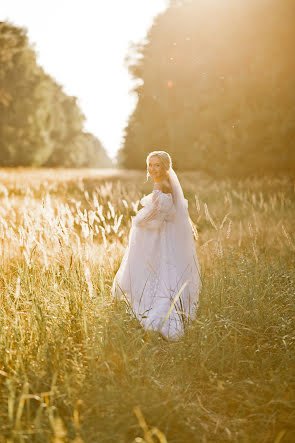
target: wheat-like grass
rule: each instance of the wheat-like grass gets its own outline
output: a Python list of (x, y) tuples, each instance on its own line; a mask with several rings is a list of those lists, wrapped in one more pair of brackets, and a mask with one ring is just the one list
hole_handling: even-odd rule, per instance
[(111, 296), (111, 286), (128, 242), (131, 218), (139, 209), (141, 196), (150, 192), (143, 173), (137, 172), (85, 170), (6, 170), (0, 170), (0, 417), (1, 441), (72, 442), (103, 441), (171, 441), (180, 442), (245, 441), (249, 442), (290, 441), (295, 440), (295, 422), (293, 380), (295, 338), (294, 333), (294, 227), (295, 185), (289, 178), (271, 180), (267, 178), (232, 182), (228, 180), (217, 182), (194, 172), (179, 174), (189, 201), (189, 208), (202, 274), (203, 287), (196, 319), (179, 342), (165, 342), (156, 334), (146, 334), (122, 302), (114, 301)]

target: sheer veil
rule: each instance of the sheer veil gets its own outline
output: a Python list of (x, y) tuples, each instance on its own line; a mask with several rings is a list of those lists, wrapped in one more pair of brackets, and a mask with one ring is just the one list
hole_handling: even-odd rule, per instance
[(200, 267), (196, 252), (193, 230), (190, 220), (188, 209), (188, 201), (184, 196), (182, 188), (175, 172), (171, 165), (168, 170), (168, 174), (172, 192), (172, 196), (176, 211), (174, 222), (174, 242), (176, 257), (178, 264), (178, 269), (183, 269), (183, 274), (181, 278), (181, 284), (188, 280), (188, 287), (196, 296), (200, 291), (202, 283), (201, 284)]
[(187, 257), (190, 257), (192, 253), (192, 255), (195, 260), (196, 266), (198, 269), (198, 273), (200, 276), (200, 268), (197, 256), (195, 247), (193, 230), (191, 225), (190, 218), (188, 210), (188, 201), (184, 196), (182, 188), (174, 169), (170, 166), (168, 170), (168, 174), (172, 192), (173, 201), (176, 211), (174, 224), (175, 226), (176, 241), (178, 244), (184, 246), (180, 249), (184, 252), (181, 253)]

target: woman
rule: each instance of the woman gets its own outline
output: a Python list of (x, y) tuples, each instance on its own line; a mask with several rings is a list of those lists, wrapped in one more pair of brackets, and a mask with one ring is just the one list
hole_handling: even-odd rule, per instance
[(192, 228), (188, 212), (188, 203), (183, 194), (181, 186), (173, 169), (170, 155), (164, 151), (153, 151), (147, 157), (147, 173), (154, 181), (154, 188), (152, 193), (142, 198), (140, 202), (143, 206), (132, 219), (132, 225), (129, 236), (129, 243), (118, 271), (113, 282), (112, 291), (113, 296), (125, 299), (144, 328), (157, 331), (165, 338), (170, 340), (177, 339), (184, 333), (189, 321), (194, 318), (198, 303), (198, 297), (201, 287), (200, 269), (195, 247)]

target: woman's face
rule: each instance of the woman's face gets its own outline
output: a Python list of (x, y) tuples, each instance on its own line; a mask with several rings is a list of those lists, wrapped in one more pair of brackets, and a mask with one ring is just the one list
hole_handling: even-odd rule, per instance
[(150, 157), (148, 163), (148, 171), (151, 177), (155, 180), (159, 179), (165, 175), (165, 169), (163, 164), (161, 160), (158, 156), (155, 155)]

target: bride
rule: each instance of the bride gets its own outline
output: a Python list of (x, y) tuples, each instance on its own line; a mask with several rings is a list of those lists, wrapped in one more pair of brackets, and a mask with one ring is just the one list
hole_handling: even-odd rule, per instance
[(151, 329), (157, 331), (165, 338), (169, 340), (177, 339), (185, 332), (190, 320), (194, 319), (198, 303), (198, 296), (202, 286), (200, 274), (200, 268), (195, 248), (192, 226), (188, 211), (188, 202), (184, 197), (182, 189), (176, 174), (172, 167), (172, 161), (170, 155), (164, 151), (153, 151), (146, 157), (147, 173), (154, 181), (154, 190), (139, 201), (143, 207), (132, 219), (132, 224), (129, 236), (129, 244), (125, 251), (120, 267), (115, 276), (112, 287), (112, 293), (113, 297), (123, 298), (139, 320), (144, 329)]

